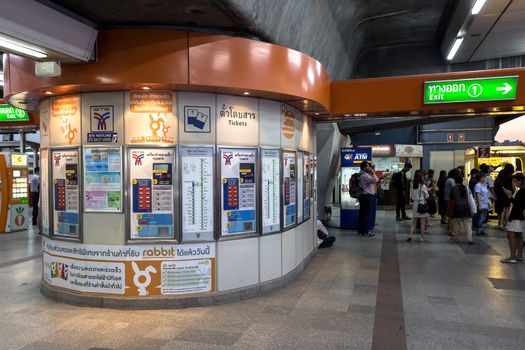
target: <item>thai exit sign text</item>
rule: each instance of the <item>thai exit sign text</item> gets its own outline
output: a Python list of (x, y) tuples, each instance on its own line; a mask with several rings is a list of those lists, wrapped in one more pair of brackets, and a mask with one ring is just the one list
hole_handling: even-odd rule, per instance
[(503, 77), (497, 77), (453, 80), (433, 81), (425, 81), (424, 104), (448, 103), (471, 102), (487, 101), (510, 100), (516, 99), (518, 76), (507, 76)]

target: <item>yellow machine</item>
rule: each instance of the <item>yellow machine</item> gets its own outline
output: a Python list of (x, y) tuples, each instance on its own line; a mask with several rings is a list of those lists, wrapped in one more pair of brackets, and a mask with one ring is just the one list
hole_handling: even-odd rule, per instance
[(28, 198), (29, 194), (28, 187), (28, 177), (27, 158), (27, 154), (3, 153), (0, 157), (0, 232), (10, 232), (28, 229), (29, 211)]
[(495, 179), (504, 165), (508, 163), (513, 164), (515, 171), (522, 172), (525, 162), (525, 146), (515, 145), (517, 146), (502, 146), (480, 147), (474, 147), (468, 148), (465, 152), (465, 170), (466, 174), (470, 173), (471, 169), (478, 168), (482, 164), (488, 164), (496, 170), (490, 175)]

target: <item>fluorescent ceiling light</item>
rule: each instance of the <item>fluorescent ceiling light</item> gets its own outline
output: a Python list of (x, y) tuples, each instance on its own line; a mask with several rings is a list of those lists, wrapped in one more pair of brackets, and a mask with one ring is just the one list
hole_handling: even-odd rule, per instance
[(4, 76), (3, 71), (0, 71), (0, 86), (4, 86)]
[(472, 15), (476, 15), (479, 14), (479, 13), (483, 7), (486, 1), (487, 0), (477, 0), (472, 8), (471, 13)]
[(462, 38), (456, 38), (454, 43), (447, 57), (447, 60), (452, 60), (455, 56), (464, 39)]
[(17, 43), (16, 43), (4, 38), (0, 38), (0, 47), (6, 48), (6, 49), (27, 55), (36, 58), (43, 58), (47, 57), (47, 55), (39, 51), (32, 49), (28, 48)]

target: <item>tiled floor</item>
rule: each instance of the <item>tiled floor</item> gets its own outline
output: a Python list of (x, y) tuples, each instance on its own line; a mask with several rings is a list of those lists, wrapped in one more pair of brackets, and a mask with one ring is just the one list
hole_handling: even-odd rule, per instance
[(523, 349), (525, 342), (525, 291), (522, 287), (525, 280), (525, 263), (513, 266), (500, 264), (499, 260), (507, 254), (507, 247), (503, 232), (492, 231), (488, 237), (477, 241), (474, 246), (460, 246), (450, 243), (438, 221), (434, 220), (427, 243), (405, 242), (409, 222), (395, 223), (392, 212), (378, 214), (378, 225), (373, 238), (358, 237), (352, 232), (333, 230), (338, 240), (333, 248), (320, 251), (298, 280), (287, 287), (272, 294), (241, 302), (212, 307), (178, 310), (146, 311), (127, 311), (81, 308), (53, 302), (39, 294), (41, 262), (38, 257), (40, 239), (31, 232), (0, 235), (0, 349), (306, 349), (372, 349), (373, 337), (381, 337), (383, 324), (375, 324), (377, 312), (384, 313), (389, 304), (378, 304), (381, 310), (376, 309), (377, 292), (384, 292), (385, 281), (379, 278), (382, 265), (396, 263), (382, 259), (383, 233), (396, 236), (402, 300), (405, 336), (408, 349)]

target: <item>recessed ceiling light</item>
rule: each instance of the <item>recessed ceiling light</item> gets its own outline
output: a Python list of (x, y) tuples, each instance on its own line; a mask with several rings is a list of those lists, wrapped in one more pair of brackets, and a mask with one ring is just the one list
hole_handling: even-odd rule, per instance
[(304, 99), (303, 102), (304, 104), (308, 104), (308, 100)]
[(148, 86), (143, 86), (142, 89), (145, 90), (149, 90), (152, 88)]
[(44, 94), (48, 95), (52, 95), (54, 93), (51, 91), (45, 91)]
[(246, 91), (242, 93), (244, 94), (242, 95), (250, 95), (250, 92)]
[(319, 115), (320, 113), (319, 112), (315, 112), (315, 115)]
[(349, 114), (344, 114), (345, 117), (349, 117), (351, 115)]

